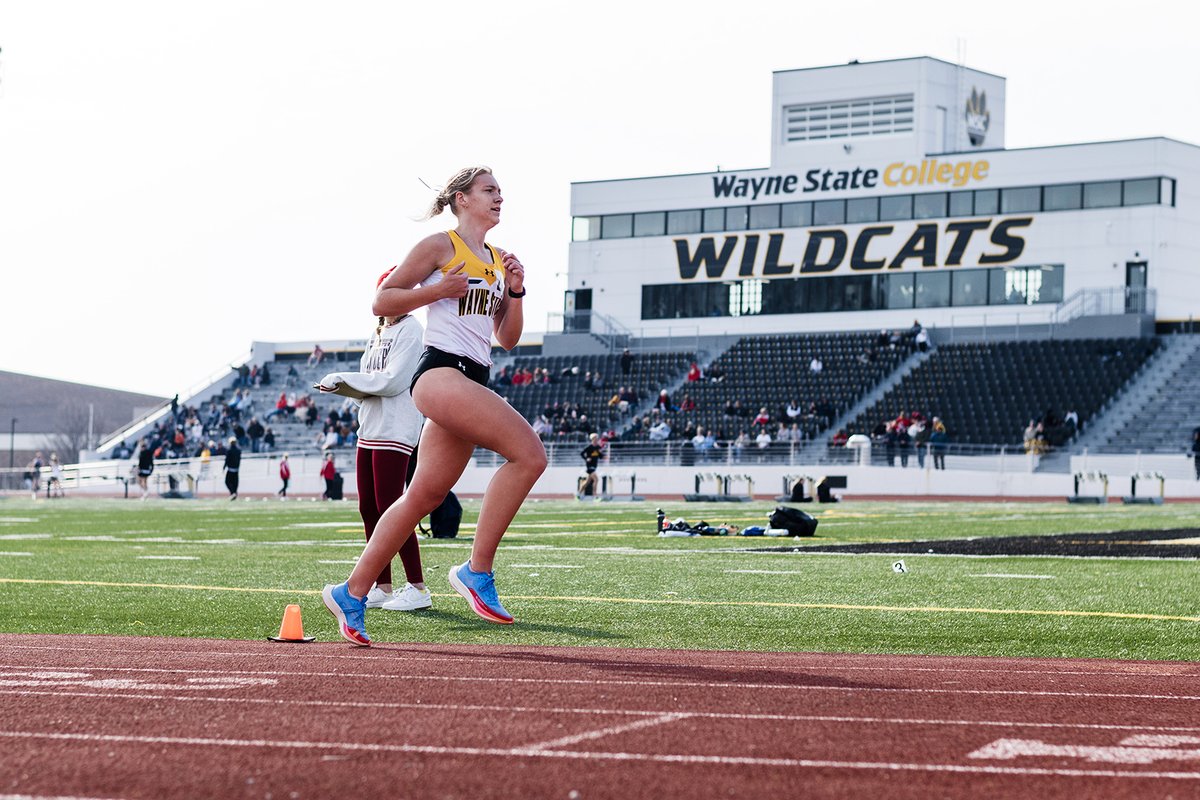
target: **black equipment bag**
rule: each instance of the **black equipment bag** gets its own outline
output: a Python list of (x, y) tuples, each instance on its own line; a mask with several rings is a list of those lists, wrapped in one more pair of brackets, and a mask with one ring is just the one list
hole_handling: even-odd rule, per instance
[(328, 499), (333, 500), (342, 500), (344, 491), (344, 480), (341, 473), (335, 473), (328, 491)]
[(818, 520), (803, 511), (784, 506), (778, 506), (769, 517), (769, 524), (771, 528), (786, 529), (791, 536), (813, 536), (817, 527)]
[(453, 492), (448, 492), (442, 503), (430, 513), (430, 532), (434, 538), (456, 538), (461, 523), (463, 510), (460, 502)]

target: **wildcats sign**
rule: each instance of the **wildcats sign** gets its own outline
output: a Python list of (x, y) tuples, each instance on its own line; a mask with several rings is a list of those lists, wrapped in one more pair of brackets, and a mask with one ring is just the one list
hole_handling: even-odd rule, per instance
[[(674, 239), (680, 278), (689, 281), (701, 274), (710, 280), (728, 277), (725, 272), (736, 270), (736, 277), (777, 277), (798, 274), (828, 274), (845, 266), (854, 271), (873, 271), (911, 267), (962, 266), (969, 253), (973, 254), (972, 265), (995, 265), (1013, 262), (1021, 256), (1026, 245), (1021, 231), (1032, 223), (1033, 217), (1017, 217), (999, 220), (985, 219), (921, 223), (900, 227), (891, 224), (871, 225), (857, 230), (831, 229), (811, 229), (788, 238), (784, 233), (751, 233), (724, 236), (719, 246), (716, 237), (703, 237), (693, 245), (686, 239)], [(803, 239), (802, 250), (794, 243)]]

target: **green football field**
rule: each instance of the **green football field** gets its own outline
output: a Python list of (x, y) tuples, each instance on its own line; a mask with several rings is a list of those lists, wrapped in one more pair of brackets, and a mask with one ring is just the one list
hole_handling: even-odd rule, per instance
[[(368, 630), (377, 641), (718, 649), (1194, 660), (1200, 657), (1200, 564), (1197, 560), (904, 555), (907, 573), (894, 572), (895, 556), (746, 551), (798, 540), (737, 537), (658, 538), (654, 532), (656, 503), (528, 502), (506, 536), (497, 558), (497, 587), (518, 624), (500, 627), (477, 619), (447, 585), (446, 571), (467, 558), (479, 502), (466, 501), (463, 529), (458, 540), (421, 540), (421, 550), (435, 608), (423, 613), (368, 611)], [(0, 631), (258, 639), (277, 633), (285, 605), (300, 604), (306, 633), (324, 641), (338, 638), (318, 595), (322, 584), (344, 580), (363, 544), (354, 503), (247, 501), (28, 500), (0, 499)], [(820, 521), (817, 537), (799, 543), (842, 543), (1195, 527), (1198, 507), (1188, 504), (1146, 507), (1021, 503), (846, 503), (808, 508)], [(669, 519), (762, 525), (774, 503), (701, 504), (662, 502)]]

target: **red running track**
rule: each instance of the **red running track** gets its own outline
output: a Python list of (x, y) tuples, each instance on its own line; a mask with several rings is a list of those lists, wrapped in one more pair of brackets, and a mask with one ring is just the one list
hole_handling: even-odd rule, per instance
[(1194, 663), (559, 648), (383, 644), (365, 650), (332, 643), (302, 645), (154, 638), (0, 635), (0, 796), (103, 798), (293, 798), (338, 797), (504, 798), (905, 797), (1200, 797), (1200, 665)]

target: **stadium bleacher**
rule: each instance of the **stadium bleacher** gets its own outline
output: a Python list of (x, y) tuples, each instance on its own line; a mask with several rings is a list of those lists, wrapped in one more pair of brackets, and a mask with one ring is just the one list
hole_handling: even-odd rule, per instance
[(955, 443), (996, 445), (1019, 444), (1029, 420), (1040, 420), (1049, 412), (1061, 416), (1072, 410), (1078, 414), (1081, 426), (1086, 426), (1112, 396), (1133, 377), (1159, 345), (1155, 338), (1124, 339), (1050, 340), (943, 345), (887, 393), (883, 398), (848, 425), (848, 432), (869, 434), (879, 422), (894, 419), (903, 412), (919, 411), (926, 416), (939, 416), (946, 422)]

